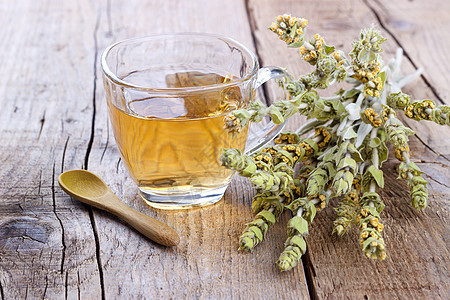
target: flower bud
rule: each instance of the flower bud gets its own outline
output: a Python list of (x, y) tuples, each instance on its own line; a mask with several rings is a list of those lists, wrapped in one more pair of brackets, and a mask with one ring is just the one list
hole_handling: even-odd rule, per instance
[(404, 110), (410, 103), (411, 96), (401, 92), (397, 92), (399, 93), (392, 93), (387, 96), (387, 105), (388, 105), (393, 108), (396, 109)]

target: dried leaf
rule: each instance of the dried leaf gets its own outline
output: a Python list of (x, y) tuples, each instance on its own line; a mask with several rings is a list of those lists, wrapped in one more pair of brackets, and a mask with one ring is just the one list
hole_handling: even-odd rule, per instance
[(352, 98), (362, 92), (358, 89), (353, 88), (353, 89), (346, 90), (342, 95), (342, 96), (344, 99), (348, 99)]
[(265, 210), (262, 211), (257, 214), (262, 217), (267, 221), (273, 224), (276, 222), (276, 219), (272, 212)]
[(378, 169), (373, 165), (369, 167), (367, 171), (371, 173), (373, 178), (376, 182), (377, 184), (380, 188), (384, 188), (384, 180), (383, 171), (379, 169)]
[(303, 237), (299, 236), (295, 235), (297, 236), (294, 236), (289, 240), (290, 244), (296, 245), (301, 251), (303, 255), (306, 251), (306, 243)]
[(326, 45), (324, 47), (326, 55), (328, 55), (334, 52), (335, 51), (335, 47), (334, 46), (330, 46)]
[(284, 122), (285, 120), (278, 108), (273, 105), (272, 104), (269, 108), (268, 114), (272, 119), (275, 124), (280, 124)]
[(364, 141), (364, 140), (369, 133), (370, 133), (373, 128), (370, 124), (362, 123), (361, 123), (357, 131), (357, 137), (355, 143), (355, 147), (358, 148), (361, 146)]
[(349, 114), (348, 116), (349, 120), (355, 121), (361, 118), (360, 114), (361, 112), (361, 106), (355, 103), (349, 103), (345, 108)]
[(295, 216), (297, 217), (290, 218), (288, 227), (289, 226), (293, 228), (303, 235), (308, 233), (308, 223), (304, 218)]

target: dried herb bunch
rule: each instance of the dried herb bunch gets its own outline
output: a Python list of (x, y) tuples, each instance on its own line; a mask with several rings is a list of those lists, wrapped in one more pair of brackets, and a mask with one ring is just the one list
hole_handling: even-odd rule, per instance
[[(255, 217), (246, 227), (240, 238), (240, 249), (250, 251), (263, 241), (268, 230), (279, 218), (286, 208), (294, 214), (287, 226), (288, 239), (277, 263), (282, 271), (295, 267), (306, 250), (305, 238), (308, 233), (308, 227), (318, 212), (326, 207), (331, 199), (339, 197), (333, 232), (339, 235), (346, 234), (354, 223), (358, 226), (361, 250), (369, 258), (382, 260), (386, 258), (385, 242), (382, 235), (383, 226), (379, 217), (385, 205), (376, 190), (385, 187), (381, 165), (388, 157), (387, 141), (391, 142), (395, 150), (395, 156), (401, 162), (399, 166), (399, 178), (406, 180), (409, 184), (411, 205), (418, 210), (426, 208), (428, 193), (420, 168), (410, 160), (408, 136), (415, 133), (397, 118), (395, 110), (402, 111), (408, 117), (417, 121), (426, 120), (442, 125), (450, 125), (450, 107), (444, 105), (436, 106), (432, 100), (411, 100), (411, 96), (401, 92), (402, 87), (420, 75), (420, 70), (409, 76), (401, 76), (399, 72), (402, 58), (402, 50), (398, 49), (396, 57), (384, 66), (380, 55), (381, 45), (386, 39), (373, 27), (361, 31), (359, 40), (353, 42), (349, 57), (335, 47), (327, 45), (322, 37), (317, 34), (307, 41), (304, 35), (307, 20), (286, 15), (278, 16), (269, 29), (290, 47), (297, 48), (305, 61), (315, 68), (311, 73), (300, 76), (299, 80), (285, 79), (283, 85), (289, 93), (289, 99), (276, 102), (268, 107), (258, 101), (253, 102), (247, 109), (235, 111), (226, 117), (225, 124), (230, 133), (235, 134), (251, 121), (258, 122), (265, 115), (269, 115), (275, 123), (281, 123), (296, 113), (306, 116), (310, 120), (294, 132), (281, 133), (275, 140), (275, 145), (246, 156), (237, 149), (225, 149), (221, 157), (223, 165), (250, 179), (256, 190), (252, 206)], [(334, 97), (321, 97), (317, 91), (343, 81), (351, 84), (350, 88), (340, 90)], [(299, 173), (294, 176), (294, 167), (300, 163)]]

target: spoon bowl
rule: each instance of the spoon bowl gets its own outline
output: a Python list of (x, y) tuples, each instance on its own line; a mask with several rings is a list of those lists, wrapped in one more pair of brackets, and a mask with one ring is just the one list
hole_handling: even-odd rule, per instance
[(63, 188), (65, 192), (72, 196), (72, 197), (76, 196), (81, 197), (88, 199), (93, 199), (101, 197), (105, 194), (110, 190), (106, 183), (97, 176), (89, 171), (81, 170), (73, 170), (62, 173), (59, 178), (59, 185)]
[(58, 183), (63, 190), (72, 197), (84, 203), (109, 212), (121, 218), (141, 233), (157, 243), (167, 246), (176, 246), (180, 241), (178, 234), (168, 225), (149, 216), (139, 212), (129, 207), (120, 200), (111, 190), (105, 182), (93, 173), (85, 170), (71, 170), (61, 174), (58, 179)]

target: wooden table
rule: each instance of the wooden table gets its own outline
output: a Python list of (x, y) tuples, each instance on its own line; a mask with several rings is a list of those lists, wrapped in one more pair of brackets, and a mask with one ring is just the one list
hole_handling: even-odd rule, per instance
[[(1, 66), (0, 101), (0, 294), (2, 299), (60, 299), (64, 298), (99, 299), (169, 299), (259, 299), (444, 299), (449, 297), (449, 257), (450, 129), (426, 122), (417, 123), (403, 118), (417, 133), (410, 143), (414, 160), (427, 174), (429, 185), (429, 207), (421, 214), (410, 207), (406, 183), (396, 180), (398, 163), (393, 159), (384, 165), (387, 187), (381, 194), (387, 206), (383, 213), (388, 256), (384, 262), (375, 262), (362, 257), (355, 232), (340, 239), (331, 235), (334, 212), (331, 207), (317, 215), (307, 239), (308, 251), (300, 265), (290, 272), (280, 273), (274, 263), (283, 248), (287, 215), (270, 231), (266, 241), (251, 254), (238, 252), (238, 238), (246, 222), (252, 220), (250, 183), (240, 178), (235, 178), (221, 203), (203, 209), (175, 212), (156, 211), (148, 207), (140, 200), (119, 156), (108, 121), (99, 61), (103, 49), (112, 42), (131, 37), (172, 32), (210, 32), (230, 36), (254, 49), (263, 65), (280, 65), (297, 76), (310, 70), (296, 51), (287, 49), (267, 28), (276, 15), (286, 12), (309, 19), (309, 35), (320, 32), (328, 43), (348, 51), (352, 40), (357, 39), (360, 28), (375, 24), (389, 40), (385, 45), (385, 61), (393, 56), (397, 47), (404, 47), (404, 72), (411, 72), (419, 66), (424, 67), (424, 75), (404, 90), (418, 99), (428, 98), (450, 105), (450, 4), (444, 0), (413, 1), (367, 0), (317, 1), (295, 0), (213, 0), (172, 1), (168, 0), (87, 1), (1, 0), (0, 5), (0, 58)], [(57, 185), (57, 177), (64, 170), (85, 168), (99, 174), (124, 202), (142, 212), (158, 218), (177, 229), (182, 240), (179, 246), (169, 249), (151, 242), (115, 217), (84, 205), (66, 195)]]

